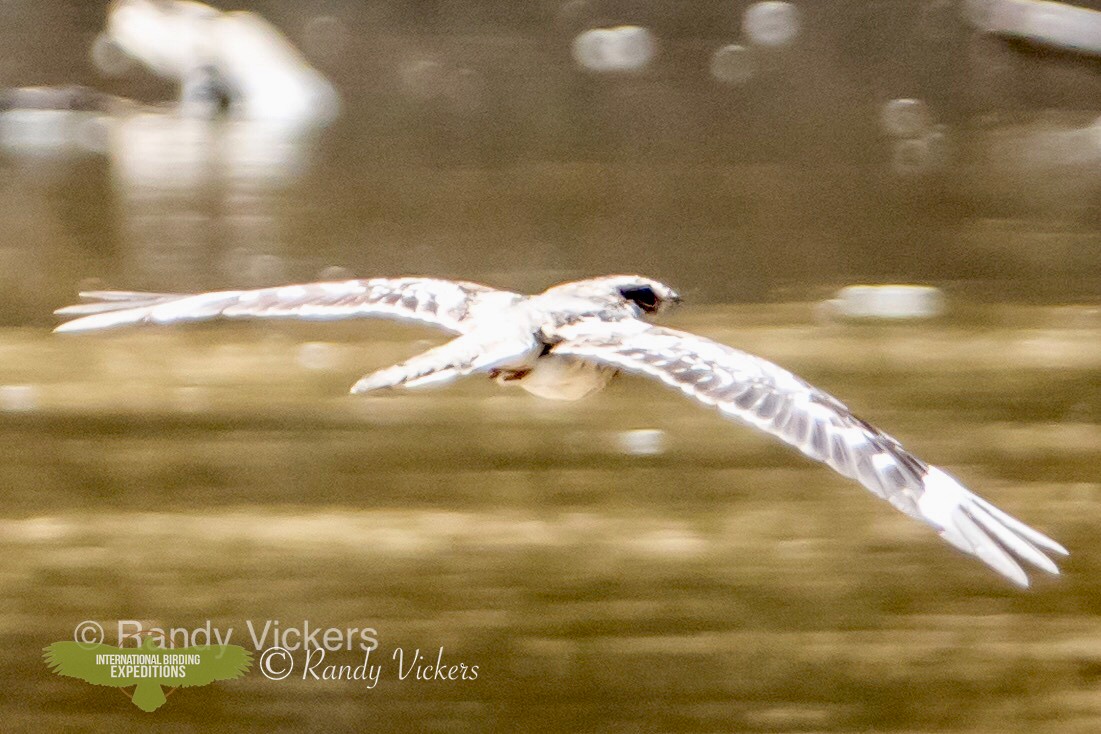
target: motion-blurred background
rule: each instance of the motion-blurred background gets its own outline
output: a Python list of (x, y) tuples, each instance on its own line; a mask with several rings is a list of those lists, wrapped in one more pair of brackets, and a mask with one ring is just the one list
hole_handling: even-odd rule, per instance
[[(825, 2), (241, 1), (228, 16), (190, 2), (0, 2), (0, 634), (0, 714), (6, 730), (197, 729), (441, 731), (1096, 732), (1101, 725), (1101, 558), (1095, 538), (1101, 442), (1101, 10), (1099, 2), (848, 0)], [(1021, 593), (853, 485), (776, 444), (648, 384), (626, 379), (581, 404), (550, 404), (476, 380), (440, 391), (366, 400), (344, 396), (358, 375), (416, 353), (439, 337), (395, 324), (222, 324), (66, 338), (50, 335), (51, 311), (91, 288), (187, 291), (356, 276), (420, 274), (470, 279), (520, 291), (605, 272), (641, 272), (676, 286), (690, 302), (669, 322), (776, 360), (824, 388), (983, 495), (1071, 548), (1064, 576)], [(175, 693), (156, 714), (143, 714), (115, 693), (48, 674), (39, 653), (83, 619), (242, 628), (246, 619), (376, 628), (383, 663), (398, 645), (480, 665), (477, 682), (360, 684), (248, 678)], [(872, 295), (854, 284), (927, 285)]]

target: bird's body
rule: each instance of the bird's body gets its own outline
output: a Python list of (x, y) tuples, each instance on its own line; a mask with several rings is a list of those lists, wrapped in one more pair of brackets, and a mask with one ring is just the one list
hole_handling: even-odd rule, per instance
[(1059, 572), (1046, 553), (1067, 554), (1062, 546), (976, 496), (943, 471), (916, 458), (891, 437), (851, 413), (843, 403), (771, 362), (693, 334), (654, 326), (644, 318), (661, 312), (681, 300), (669, 286), (635, 275), (617, 275), (564, 283), (532, 297), (466, 282), (421, 278), (355, 280), (192, 295), (132, 293), (110, 291), (81, 294), (92, 302), (59, 310), (59, 314), (79, 317), (58, 327), (58, 331), (79, 332), (139, 323), (165, 324), (220, 318), (289, 318), (325, 320), (376, 316), (398, 318), (434, 325), (457, 335), (452, 340), (401, 363), (369, 374), (352, 387), (354, 393), (442, 384), (465, 375), (481, 373), (544, 398), (576, 400), (604, 387), (618, 371), (653, 377), (701, 403), (773, 435), (857, 482), (901, 511), (932, 526), (947, 542), (977, 557), (1019, 585), (1028, 584), (1020, 559), (1051, 573)]

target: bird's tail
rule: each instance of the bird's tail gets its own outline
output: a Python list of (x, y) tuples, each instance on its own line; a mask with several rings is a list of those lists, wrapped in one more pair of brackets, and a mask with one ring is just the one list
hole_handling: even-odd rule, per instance
[(457, 337), (446, 343), (415, 356), (399, 364), (376, 371), (359, 380), (351, 389), (352, 393), (359, 394), (393, 388), (416, 388), (437, 385), (471, 374), (488, 372), (504, 364), (526, 365), (540, 352), (540, 346), (530, 334), (507, 334), (503, 336), (481, 332), (474, 332)]
[(142, 680), (136, 686), (131, 699), (134, 704), (143, 711), (151, 712), (163, 705), (166, 701), (166, 697), (160, 684), (153, 680)]
[(185, 297), (183, 294), (175, 294), (123, 291), (86, 291), (79, 294), (81, 298), (88, 302), (57, 309), (54, 314), (66, 317), (76, 317), (56, 327), (55, 332), (78, 332), (102, 329), (137, 323), (146, 319), (154, 307)]

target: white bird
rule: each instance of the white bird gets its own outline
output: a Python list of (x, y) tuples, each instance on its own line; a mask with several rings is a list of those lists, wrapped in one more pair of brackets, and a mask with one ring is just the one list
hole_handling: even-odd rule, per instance
[(653, 377), (704, 404), (771, 434), (857, 482), (904, 513), (928, 524), (952, 546), (975, 556), (1019, 586), (1029, 585), (1020, 560), (1055, 575), (1059, 571), (1047, 554), (1068, 554), (1064, 547), (977, 496), (944, 471), (913, 456), (893, 438), (853, 414), (843, 403), (771, 362), (696, 335), (652, 325), (643, 318), (664, 311), (681, 300), (669, 286), (637, 275), (615, 275), (559, 284), (537, 295), (528, 296), (467, 282), (415, 277), (340, 281), (190, 295), (108, 291), (81, 293), (89, 303), (59, 309), (59, 315), (78, 317), (59, 326), (57, 332), (83, 332), (141, 323), (166, 324), (222, 318), (285, 318), (327, 320), (378, 316), (409, 320), (437, 326), (457, 334), (454, 339), (399, 364), (371, 373), (354, 384), (352, 393), (444, 383), (465, 375), (482, 373), (545, 398), (575, 400), (601, 388), (619, 371)]

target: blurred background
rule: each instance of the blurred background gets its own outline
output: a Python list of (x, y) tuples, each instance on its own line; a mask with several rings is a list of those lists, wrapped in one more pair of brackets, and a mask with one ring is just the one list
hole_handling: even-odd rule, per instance
[[(213, 8), (190, 2), (9, 0), (0, 4), (0, 645), (0, 711), (7, 730), (198, 729), (441, 731), (1096, 732), (1101, 725), (1101, 552), (1095, 539), (1101, 442), (1101, 2), (842, 0), (803, 2), (273, 0)], [(443, 341), (439, 334), (383, 322), (326, 324), (226, 323), (70, 337), (51, 336), (52, 312), (89, 288), (189, 291), (360, 276), (435, 275), (532, 292), (564, 279), (636, 271), (672, 284), (689, 302), (667, 322), (768, 357), (828, 390), (926, 459), (1071, 549), (1063, 575), (1020, 592), (859, 488), (777, 444), (645, 382), (625, 379), (582, 403), (552, 404), (475, 379), (438, 391), (365, 399), (345, 395), (357, 377)], [(120, 620), (243, 628), (246, 620), (377, 629), (382, 663), (400, 645), (480, 666), (478, 681), (418, 683), (386, 675), (379, 686), (260, 677), (177, 692), (156, 714), (143, 714), (115, 693), (49, 674), (39, 652), (84, 620)]]

